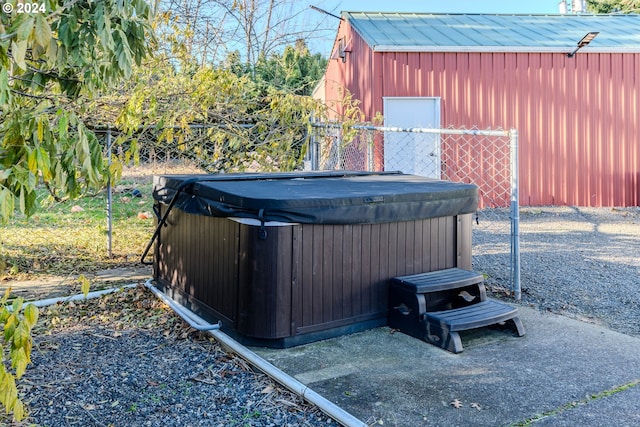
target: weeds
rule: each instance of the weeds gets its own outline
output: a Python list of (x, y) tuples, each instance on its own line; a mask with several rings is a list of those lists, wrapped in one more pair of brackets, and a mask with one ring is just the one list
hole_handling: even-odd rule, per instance
[(597, 393), (592, 394), (578, 401), (574, 401), (567, 403), (562, 406), (537, 415), (524, 421), (512, 424), (510, 427), (530, 427), (535, 423), (543, 420), (549, 417), (555, 416), (580, 406), (586, 405), (595, 401), (603, 399), (624, 391), (631, 388), (636, 387), (640, 385), (640, 380), (637, 380)]

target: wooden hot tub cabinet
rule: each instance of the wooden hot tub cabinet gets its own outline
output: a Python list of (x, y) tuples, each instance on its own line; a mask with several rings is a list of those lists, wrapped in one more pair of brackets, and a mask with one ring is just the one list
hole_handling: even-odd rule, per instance
[[(154, 277), (156, 284), (168, 294), (210, 321), (222, 320), (222, 329), (246, 344), (285, 347), (387, 324), (389, 278), (455, 267), (471, 269), (471, 217), (477, 202), (477, 189), (473, 185), (448, 183), (402, 174), (347, 174), (343, 173), (177, 176), (162, 176), (154, 178), (154, 195), (159, 218), (166, 213), (177, 187), (188, 180), (197, 180), (180, 194), (157, 238), (154, 253)], [(246, 194), (235, 201), (229, 194), (235, 183)], [(282, 200), (304, 198), (304, 203), (288, 208)], [(276, 198), (277, 204), (256, 199), (256, 195)], [(403, 198), (394, 192), (402, 188), (411, 195)], [(431, 209), (415, 208), (415, 204), (433, 205)], [(394, 207), (380, 210), (386, 199)], [(439, 216), (423, 217), (427, 211), (435, 212)], [(212, 206), (213, 201), (224, 202), (225, 206)], [(413, 196), (430, 191), (429, 195)], [(224, 211), (229, 216), (217, 216)], [(349, 217), (355, 210), (358, 215)]]

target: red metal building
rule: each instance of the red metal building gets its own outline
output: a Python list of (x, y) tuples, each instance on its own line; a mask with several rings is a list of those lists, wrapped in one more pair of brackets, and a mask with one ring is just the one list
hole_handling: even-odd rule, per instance
[[(384, 114), (384, 99), (388, 97), (433, 97), (438, 99), (440, 127), (488, 128), (517, 129), (519, 133), (520, 158), (520, 203), (527, 205), (640, 206), (640, 15), (500, 15), (373, 13), (345, 12), (339, 27), (332, 55), (320, 91), (327, 101), (339, 99), (344, 87), (362, 102), (361, 107), (369, 120), (377, 112)], [(578, 43), (588, 32), (598, 32), (597, 37), (569, 58)]]

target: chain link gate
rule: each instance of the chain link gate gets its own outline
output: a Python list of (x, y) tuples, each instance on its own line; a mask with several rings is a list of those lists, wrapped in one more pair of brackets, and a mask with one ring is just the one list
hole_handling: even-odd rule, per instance
[(373, 171), (396, 170), (408, 173), (456, 182), (474, 183), (479, 189), (479, 205), (476, 213), (472, 240), (473, 268), (484, 275), (488, 286), (495, 290), (512, 292), (515, 299), (520, 300), (519, 210), (518, 189), (518, 140), (517, 131), (487, 130), (402, 128), (363, 126), (344, 127), (338, 124), (313, 123), (306, 168), (314, 170), (352, 170)]

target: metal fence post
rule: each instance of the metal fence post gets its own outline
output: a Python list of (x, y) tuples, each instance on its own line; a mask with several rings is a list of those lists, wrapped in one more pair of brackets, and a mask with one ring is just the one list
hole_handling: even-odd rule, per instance
[(511, 201), (510, 205), (511, 215), (511, 243), (512, 287), (514, 294), (514, 298), (519, 301), (521, 297), (520, 270), (519, 226), (519, 180), (518, 157), (518, 132), (514, 129), (510, 129), (510, 146), (511, 168)]
[(113, 254), (112, 251), (112, 192), (111, 179), (112, 149), (111, 130), (109, 126), (106, 135), (107, 154), (108, 162), (108, 169), (109, 167), (107, 178), (107, 249), (108, 257), (111, 258)]
[(373, 132), (367, 132), (367, 171), (375, 171), (374, 156), (374, 151), (375, 133)]
[(339, 128), (338, 126), (336, 145), (337, 162), (336, 164), (337, 170), (342, 170), (344, 165), (342, 152), (343, 146), (342, 147), (343, 141), (343, 130), (341, 126)]
[(320, 145), (318, 141), (318, 137), (315, 130), (312, 132), (312, 136), (310, 140), (311, 145), (310, 149), (311, 159), (311, 170), (320, 170), (319, 163), (320, 165), (319, 157), (319, 153)]

